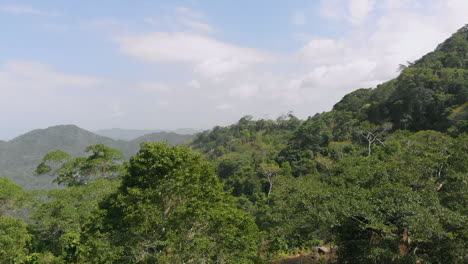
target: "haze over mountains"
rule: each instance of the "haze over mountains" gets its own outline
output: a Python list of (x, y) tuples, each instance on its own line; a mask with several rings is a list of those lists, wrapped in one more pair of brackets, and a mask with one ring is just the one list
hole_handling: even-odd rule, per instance
[(73, 125), (60, 125), (42, 129), (33, 130), (10, 141), (0, 141), (0, 175), (12, 179), (18, 184), (27, 189), (49, 189), (57, 186), (51, 183), (53, 179), (47, 176), (36, 176), (34, 173), (35, 168), (40, 162), (43, 156), (49, 152), (55, 150), (63, 150), (75, 156), (82, 155), (86, 147), (90, 145), (103, 144), (122, 151), (126, 158), (128, 158), (137, 152), (142, 142), (167, 142), (174, 145), (182, 144), (192, 139), (194, 135), (184, 135), (171, 132), (155, 132), (135, 137), (131, 140), (118, 140), (96, 134)]
[(171, 132), (183, 135), (192, 135), (203, 131), (201, 129), (185, 128), (181, 128), (172, 130), (168, 129), (141, 130), (137, 129), (130, 129), (114, 128), (109, 129), (104, 129), (93, 131), (95, 134), (111, 138), (117, 140), (132, 140), (147, 134), (155, 133), (160, 132)]

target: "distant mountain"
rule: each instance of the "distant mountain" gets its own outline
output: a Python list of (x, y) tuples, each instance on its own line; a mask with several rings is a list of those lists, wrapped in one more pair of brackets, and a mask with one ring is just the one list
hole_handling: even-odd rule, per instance
[(146, 142), (167, 142), (173, 145), (181, 145), (193, 139), (193, 135), (183, 135), (171, 132), (153, 132), (155, 133), (146, 134), (133, 140), (129, 141), (114, 141), (110, 146), (123, 152), (127, 159), (134, 155), (139, 149), (141, 143)]
[(126, 129), (116, 128), (112, 128), (110, 129), (105, 129), (94, 131), (94, 133), (98, 135), (108, 137), (117, 140), (125, 140), (129, 141), (137, 138), (147, 134), (158, 132), (162, 132), (164, 130), (146, 130)]
[(170, 131), (178, 134), (189, 135), (193, 135), (201, 132), (205, 130), (201, 129), (187, 128), (186, 128), (181, 128)]
[(53, 179), (47, 176), (38, 176), (34, 174), (35, 167), (38, 165), (44, 155), (51, 151), (60, 149), (75, 156), (82, 155), (85, 148), (90, 145), (100, 144), (104, 144), (117, 149), (123, 152), (126, 158), (128, 158), (137, 152), (142, 142), (161, 142), (166, 141), (171, 144), (182, 144), (192, 139), (192, 135), (182, 135), (170, 132), (158, 132), (152, 133), (142, 136), (130, 141), (119, 140), (115, 140), (108, 137), (101, 136), (80, 128), (74, 125), (62, 125), (41, 129), (33, 130), (10, 141), (0, 141), (0, 176), (10, 178), (20, 185), (27, 189), (49, 189), (57, 186), (51, 183)]
[(148, 134), (162, 132), (172, 132), (183, 135), (192, 135), (200, 132), (203, 130), (188, 128), (183, 128), (172, 130), (159, 129), (151, 130), (124, 129), (118, 128), (112, 128), (110, 129), (105, 129), (94, 131), (94, 133), (98, 135), (108, 137), (117, 140), (125, 140), (129, 141)]

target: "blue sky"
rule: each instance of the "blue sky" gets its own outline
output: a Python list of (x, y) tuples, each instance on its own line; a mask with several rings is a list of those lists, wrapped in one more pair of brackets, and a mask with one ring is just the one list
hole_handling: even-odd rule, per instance
[(6, 126), (0, 130), (0, 139), (10, 139), (31, 129), (60, 124), (74, 124), (90, 130), (114, 127), (144, 129), (193, 127), (204, 128), (233, 123), (245, 114), (250, 114), (257, 118), (274, 118), (291, 110), (301, 118), (327, 110), (346, 93), (362, 87), (372, 87), (395, 76), (398, 63), (414, 60), (433, 49), (456, 30), (467, 23), (468, 0), (388, 0), (266, 1), (209, 1), (197, 0), (175, 1), (141, 1), (91, 0), (69, 1), (52, 0), (30, 1), (0, 0), (0, 93), (0, 123)]

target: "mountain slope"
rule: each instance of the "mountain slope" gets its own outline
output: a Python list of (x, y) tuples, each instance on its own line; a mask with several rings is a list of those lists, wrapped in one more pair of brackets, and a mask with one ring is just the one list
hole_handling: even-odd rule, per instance
[(468, 215), (466, 202), (468, 167), (468, 119), (468, 27), (464, 27), (430, 53), (414, 63), (404, 66), (399, 76), (372, 89), (359, 89), (346, 95), (330, 111), (314, 115), (306, 120), (297, 122), (292, 118), (293, 129), (283, 131), (280, 123), (270, 120), (241, 119), (238, 123), (227, 127), (218, 127), (197, 135), (191, 146), (213, 161), (218, 175), (232, 194), (239, 197), (240, 206), (255, 215), (261, 231), (267, 234), (263, 244), (272, 251), (295, 254), (319, 241), (327, 241), (338, 246), (338, 262), (361, 263), (466, 263), (466, 220)]
[[(374, 123), (392, 122), (395, 128), (415, 131), (431, 129), (442, 131), (449, 131), (454, 134), (468, 131), (466, 121), (452, 117), (463, 113), (467, 108), (459, 108), (468, 101), (468, 25), (462, 28), (441, 44), (437, 48), (420, 59), (406, 66), (402, 65), (402, 71), (399, 77), (392, 81), (385, 83), (370, 91), (369, 96), (361, 110), (365, 119)], [(353, 111), (349, 108), (344, 110)], [(339, 110), (336, 105), (334, 109)]]
[[(286, 148), (282, 150), (278, 157), (276, 162), (289, 162), (293, 167), (294, 175), (309, 174), (322, 165), (316, 158), (323, 156), (332, 156), (338, 146), (351, 152), (354, 147), (349, 144), (366, 145), (370, 139), (365, 137), (365, 132), (382, 137), (396, 130), (408, 130), (414, 132), (425, 130), (435, 130), (448, 133), (453, 136), (468, 132), (468, 123), (466, 116), (468, 97), (468, 29), (466, 25), (437, 47), (435, 51), (430, 53), (413, 63), (401, 67), (402, 71), (397, 78), (379, 85), (374, 89), (360, 89), (345, 95), (341, 101), (335, 104), (332, 111), (321, 113), (309, 118), (294, 134)], [(368, 152), (372, 151), (368, 146)]]
[(114, 140), (110, 138), (97, 135), (74, 125), (62, 125), (48, 128), (34, 130), (7, 142), (0, 142), (0, 175), (12, 179), (18, 184), (27, 189), (47, 189), (55, 186), (50, 178), (46, 176), (38, 176), (34, 175), (34, 170), (44, 155), (49, 152), (55, 150), (62, 150), (74, 156), (82, 155), (85, 148), (90, 145), (100, 144), (104, 144), (117, 149), (123, 152), (126, 158), (128, 158), (138, 151), (140, 143), (145, 142), (159, 142), (166, 141), (171, 144), (182, 144), (193, 137), (189, 135), (180, 135), (173, 133), (161, 132), (149, 134), (131, 141)]
[[(430, 53), (413, 63), (402, 65), (400, 75), (396, 78), (381, 84), (372, 89), (359, 89), (346, 95), (328, 112), (317, 114), (309, 118), (293, 131), (281, 131), (279, 126), (271, 126), (266, 134), (283, 134), (285, 141), (280, 144), (262, 139), (263, 132), (257, 135), (263, 128), (257, 130), (250, 128), (272, 122), (271, 120), (247, 121), (250, 126), (244, 127), (240, 123), (224, 128), (218, 127), (210, 131), (198, 134), (194, 140), (193, 147), (219, 163), (219, 170), (225, 172), (222, 166), (228, 166), (223, 163), (226, 157), (231, 158), (239, 152), (246, 156), (253, 156), (259, 147), (252, 146), (251, 142), (261, 141), (267, 146), (287, 145), (271, 154), (269, 159), (274, 159), (278, 165), (289, 163), (294, 176), (312, 173), (324, 165), (324, 157), (332, 157), (339, 154), (361, 152), (366, 153), (370, 150), (363, 148), (368, 142), (359, 132), (365, 131), (386, 134), (399, 129), (415, 132), (428, 129), (442, 131), (454, 136), (468, 131), (468, 25), (459, 30)], [(252, 168), (253, 174), (259, 170), (258, 163), (248, 165), (239, 159), (225, 176), (228, 182), (235, 178), (239, 178), (239, 182), (247, 182), (246, 178), (238, 176), (245, 167)]]

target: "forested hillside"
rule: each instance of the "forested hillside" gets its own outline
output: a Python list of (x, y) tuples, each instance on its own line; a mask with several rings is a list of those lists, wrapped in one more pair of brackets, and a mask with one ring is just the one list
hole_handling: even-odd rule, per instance
[(145, 142), (162, 142), (166, 141), (171, 144), (183, 144), (193, 137), (189, 135), (183, 135), (167, 132), (161, 132), (148, 134), (130, 141), (115, 140), (97, 135), (73, 125), (64, 125), (41, 129), (32, 131), (7, 142), (0, 142), (0, 175), (11, 179), (21, 186), (27, 189), (49, 189), (57, 186), (51, 183), (52, 178), (45, 176), (37, 176), (34, 172), (35, 168), (45, 154), (54, 150), (62, 150), (74, 156), (83, 155), (86, 147), (90, 145), (103, 144), (122, 151), (127, 159), (138, 151), (140, 143)]
[(266, 120), (253, 121), (250, 117), (243, 117), (237, 124), (224, 128), (217, 127), (196, 137), (192, 146), (214, 162), (218, 174), (225, 183), (225, 189), (240, 198), (240, 206), (254, 215), (261, 230), (269, 234), (264, 238), (265, 254), (283, 252), (291, 255), (295, 251), (329, 243), (339, 245), (337, 254), (344, 263), (385, 263), (412, 260), (424, 255), (438, 255), (427, 261), (433, 263), (462, 263), (466, 258), (466, 229), (462, 223), (466, 220), (467, 194), (468, 120), (468, 27), (464, 27), (430, 53), (414, 63), (400, 66), (401, 73), (398, 77), (371, 89), (360, 89), (347, 95), (328, 112), (317, 114), (302, 122), (291, 114), (276, 121)]
[[(28, 135), (18, 139), (28, 145), (58, 143), (36, 160), (36, 173), (60, 184), (65, 188), (51, 191), (27, 193), (8, 179), (0, 178), (0, 262), (5, 263), (421, 263), (468, 263), (468, 87), (468, 26), (465, 26), (430, 53), (416, 61), (400, 65), (400, 76), (372, 89), (360, 89), (347, 95), (329, 111), (301, 120), (290, 113), (275, 120), (256, 120), (250, 116), (243, 117), (235, 124), (225, 127), (217, 127), (199, 134), (186, 146), (168, 146), (163, 143), (143, 143), (135, 155), (136, 147), (121, 148), (121, 142), (95, 136), (89, 147), (80, 145), (80, 151), (86, 150), (86, 154), (76, 158), (75, 148), (59, 148), (60, 140), (34, 142), (37, 137)], [(8, 149), (17, 140), (0, 143), (0, 149)], [(28, 156), (28, 150), (16, 155), (19, 161)], [(150, 136), (141, 138), (140, 142), (161, 139)], [(134, 155), (127, 161), (123, 156)], [(82, 138), (80, 131), (74, 138)]]

